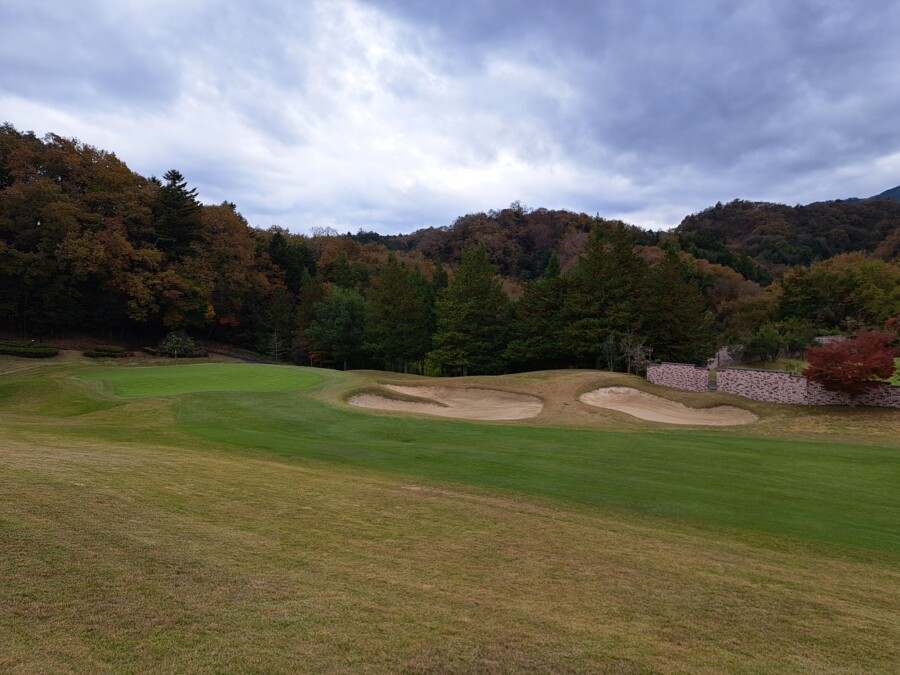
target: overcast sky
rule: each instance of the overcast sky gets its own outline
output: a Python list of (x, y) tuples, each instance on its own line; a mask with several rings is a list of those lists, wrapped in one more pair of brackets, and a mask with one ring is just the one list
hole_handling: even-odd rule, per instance
[(893, 0), (593, 0), (459, 0), (295, 0), (0, 0), (0, 120), (41, 135), (51, 131), (111, 151), (146, 177), (178, 168), (207, 203), (234, 202), (253, 226), (280, 225), (301, 233), (313, 226), (392, 233), (451, 224), (459, 214), (503, 208), (516, 200), (530, 207), (562, 208), (621, 219), (649, 228), (672, 228), (687, 214), (736, 198), (797, 203), (877, 193), (900, 184), (900, 2)]

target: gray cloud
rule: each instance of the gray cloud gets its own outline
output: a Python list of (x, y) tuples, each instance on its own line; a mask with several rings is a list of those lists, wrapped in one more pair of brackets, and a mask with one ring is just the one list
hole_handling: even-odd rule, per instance
[(581, 210), (655, 227), (676, 225), (687, 213), (736, 197), (796, 202), (875, 193), (900, 183), (900, 130), (893, 121), (900, 102), (900, 6), (887, 0), (863, 4), (829, 0), (673, 3), (645, 0), (483, 1), (458, 3), (407, 0), (223, 3), (206, 0), (90, 0), (85, 2), (8, 0), (0, 6), (0, 116), (21, 128), (73, 136), (113, 151), (144, 175), (179, 168), (207, 201), (233, 200), (254, 226), (277, 224), (301, 231), (315, 225), (393, 232), (449, 223), (460, 214), (521, 201), (530, 205)]

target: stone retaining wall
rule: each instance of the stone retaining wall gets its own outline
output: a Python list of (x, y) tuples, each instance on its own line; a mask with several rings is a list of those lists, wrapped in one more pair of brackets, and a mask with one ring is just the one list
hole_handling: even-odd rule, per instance
[(832, 392), (825, 389), (818, 382), (808, 381), (808, 398), (807, 403), (813, 405), (857, 405), (900, 408), (900, 387), (883, 384), (855, 397), (855, 402), (850, 395), (839, 392)]
[(723, 392), (730, 393), (754, 400), (777, 403), (804, 404), (808, 402), (807, 381), (805, 377), (784, 371), (776, 371), (753, 369), (731, 368), (717, 370), (717, 390)]
[(709, 378), (709, 373), (707, 369), (688, 364), (664, 363), (660, 364), (650, 364), (647, 368), (647, 380), (653, 384), (688, 391), (703, 392), (708, 390)]
[[(754, 400), (777, 403), (817, 405), (857, 405), (900, 408), (900, 387), (882, 384), (854, 398), (845, 393), (828, 391), (818, 383), (796, 374), (784, 371), (743, 368), (722, 368), (717, 371), (717, 390)], [(648, 365), (647, 378), (651, 383), (686, 391), (707, 391), (707, 370), (688, 364), (663, 363)]]

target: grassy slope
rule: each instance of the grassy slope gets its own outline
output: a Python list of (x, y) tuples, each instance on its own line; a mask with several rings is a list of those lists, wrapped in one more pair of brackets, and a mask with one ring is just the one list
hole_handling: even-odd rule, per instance
[[(321, 373), (325, 381), (267, 385), (275, 370), (240, 370), (242, 383), (260, 378), (266, 393), (198, 393), (168, 398), (119, 399), (68, 377), (81, 369), (43, 366), (7, 374), (0, 382), (0, 524), (0, 602), (0, 669), (324, 669), (588, 669), (890, 669), (900, 656), (900, 606), (891, 589), (900, 584), (897, 446), (828, 444), (704, 431), (613, 431), (465, 423), (371, 415), (322, 401), (360, 381), (349, 374)], [(187, 368), (147, 386), (145, 374), (126, 368), (115, 370), (121, 392), (169, 392)]]
[(310, 400), (265, 394), (249, 398), (217, 393), (214, 397), (190, 397), (177, 403), (177, 425), (219, 446), (269, 451), (288, 457), (311, 458), (392, 472), (498, 488), (710, 524), (726, 526), (842, 546), (854, 546), (900, 554), (900, 528), (891, 527), (900, 521), (900, 465), (894, 448), (726, 436), (711, 431), (625, 432), (467, 423), (380, 416), (337, 408)]

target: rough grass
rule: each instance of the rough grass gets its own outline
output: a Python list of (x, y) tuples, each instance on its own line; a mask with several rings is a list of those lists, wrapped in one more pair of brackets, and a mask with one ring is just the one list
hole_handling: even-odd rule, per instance
[(761, 405), (763, 419), (751, 434), (673, 430), (582, 410), (569, 394), (604, 377), (595, 373), (531, 374), (477, 383), (541, 394), (550, 405), (543, 424), (466, 423), (363, 413), (340, 403), (343, 392), (366, 383), (364, 375), (294, 370), (321, 380), (273, 391), (266, 368), (227, 366), (245, 390), (184, 393), (183, 371), (210, 366), (169, 366), (149, 385), (143, 368), (108, 369), (99, 380), (71, 377), (100, 371), (75, 360), (71, 365), (16, 369), (0, 363), (0, 671), (587, 671), (893, 671), (900, 660), (900, 585), (898, 445), (889, 439), (850, 430), (860, 443), (809, 443), (810, 438), (835, 438), (829, 429), (870, 428), (872, 411), (817, 411)]

